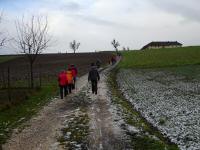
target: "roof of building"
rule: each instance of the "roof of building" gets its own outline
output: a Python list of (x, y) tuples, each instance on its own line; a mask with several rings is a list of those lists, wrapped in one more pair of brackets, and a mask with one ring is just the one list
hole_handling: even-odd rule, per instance
[(182, 46), (182, 44), (176, 41), (154, 41), (144, 46), (142, 49), (145, 49), (149, 47), (150, 46), (172, 46), (177, 45), (178, 46)]

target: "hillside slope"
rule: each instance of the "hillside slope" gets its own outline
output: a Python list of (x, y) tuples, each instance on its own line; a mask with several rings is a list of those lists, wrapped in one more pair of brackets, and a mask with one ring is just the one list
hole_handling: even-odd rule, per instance
[(183, 65), (187, 65), (200, 64), (200, 46), (195, 46), (193, 47), (174, 48), (170, 49), (159, 49), (151, 50), (135, 51), (123, 52), (123, 59), (119, 66), (123, 68), (144, 68), (161, 67), (178, 66)]

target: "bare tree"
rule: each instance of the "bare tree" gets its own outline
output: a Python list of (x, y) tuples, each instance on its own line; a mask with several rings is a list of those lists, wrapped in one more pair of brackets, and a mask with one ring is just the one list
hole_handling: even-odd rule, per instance
[(122, 51), (126, 51), (126, 47), (121, 48), (124, 50)]
[(115, 49), (117, 53), (118, 49), (119, 45), (120, 46), (119, 42), (114, 39), (113, 40), (111, 43)]
[(77, 40), (73, 40), (73, 42), (70, 42), (70, 47), (73, 51), (75, 53), (78, 49), (80, 45), (80, 43), (78, 42), (75, 41)]
[[(6, 38), (7, 37), (3, 37), (3, 33), (0, 28), (0, 47), (1, 47), (5, 44)], [(4, 12), (0, 12), (0, 24), (1, 24), (3, 13)]]
[(17, 38), (14, 40), (16, 41), (19, 48), (21, 49), (20, 52), (21, 53), (25, 54), (25, 55), (28, 59), (30, 66), (30, 78), (31, 88), (35, 87), (34, 86), (33, 67), (33, 65), (38, 55), (40, 54), (49, 46), (50, 38), (48, 34), (48, 23), (47, 18), (40, 16), (35, 16), (33, 15), (30, 20), (24, 21), (24, 17), (22, 17), (22, 20), (20, 20), (16, 21)]
[(130, 51), (130, 48), (129, 47), (125, 48), (127, 47), (123, 47), (123, 51)]

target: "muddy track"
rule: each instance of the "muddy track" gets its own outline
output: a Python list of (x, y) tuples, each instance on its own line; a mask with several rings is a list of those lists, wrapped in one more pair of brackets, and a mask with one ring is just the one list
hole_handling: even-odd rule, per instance
[(56, 131), (56, 129), (62, 121), (62, 118), (60, 117), (64, 112), (65, 114), (66, 109), (69, 110), (73, 109), (73, 105), (71, 105), (69, 101), (67, 105), (67, 103), (56, 99), (56, 102), (51, 103), (50, 106), (45, 107), (43, 111), (39, 113), (40, 114), (36, 117), (32, 119), (26, 124), (27, 128), (25, 128), (20, 134), (14, 133), (11, 138), (6, 145), (3, 146), (3, 149), (8, 150), (6, 149), (13, 150), (20, 150), (39, 149), (48, 149), (51, 144), (55, 142), (56, 139), (54, 138)]
[[(4, 145), (3, 146), (3, 150), (36, 150), (34, 149), (40, 150), (44, 150), (51, 149), (52, 145), (57, 142), (56, 136), (57, 136), (59, 128), (64, 120), (63, 116), (67, 114), (75, 108), (74, 104), (72, 100), (75, 94), (71, 94), (67, 98), (63, 100), (59, 99), (54, 99), (49, 105), (44, 107), (38, 114), (38, 115), (33, 118), (29, 121), (23, 125), (26, 128), (21, 132), (19, 134), (17, 128), (15, 131), (12, 135), (10, 140)], [(76, 93), (80, 91), (82, 87), (86, 84), (86, 82), (87, 76), (82, 76), (76, 84), (80, 86), (79, 87), (74, 93)]]
[(87, 75), (83, 76), (78, 80), (77, 84), (79, 88), (74, 91), (74, 94), (70, 95), (63, 100), (59, 99), (55, 99), (49, 104), (42, 109), (36, 116), (26, 123), (24, 124), (25, 128), (19, 134), (17, 128), (12, 135), (10, 140), (3, 146), (3, 150), (39, 150), (60, 149), (64, 148), (58, 144), (57, 139), (59, 135), (62, 124), (65, 120), (64, 117), (77, 108), (77, 104), (74, 104), (73, 97), (78, 95), (80, 91), (84, 91), (81, 89), (85, 89), (85, 92), (89, 98), (90, 96), (91, 103), (88, 110), (88, 114), (90, 119), (90, 132), (88, 142), (88, 149), (110, 149), (108, 150), (117, 149), (125, 149), (125, 145), (126, 145), (123, 141), (123, 134), (121, 130), (118, 126), (114, 124), (112, 113), (109, 111), (110, 107), (110, 102), (109, 98), (106, 93), (108, 89), (106, 85), (107, 74), (113, 66), (102, 70), (100, 72), (101, 79), (98, 86), (98, 95), (93, 95), (90, 89), (90, 85), (87, 81)]
[(106, 73), (107, 74), (110, 69), (111, 68), (109, 68), (102, 71), (101, 76), (101, 81), (99, 82), (98, 89), (98, 95), (94, 95), (90, 94), (90, 97), (93, 101), (92, 105), (89, 110), (89, 115), (91, 119), (90, 124), (91, 129), (91, 133), (89, 139), (89, 149), (99, 150), (103, 149), (108, 150), (119, 150), (126, 149), (127, 144), (124, 140), (124, 134), (120, 127), (114, 122), (114, 117), (112, 113), (110, 112), (111, 102), (109, 97), (107, 93), (108, 92), (108, 88), (106, 84), (107, 77)]

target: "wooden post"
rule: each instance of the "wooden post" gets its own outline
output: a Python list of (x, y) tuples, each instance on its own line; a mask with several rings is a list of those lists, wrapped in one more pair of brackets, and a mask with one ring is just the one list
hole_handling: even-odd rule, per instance
[(39, 65), (39, 85), (41, 89), (42, 83), (42, 76), (41, 69), (41, 65)]
[(4, 71), (4, 69), (2, 69), (2, 77), (3, 87), (1, 88), (6, 88), (6, 81)]
[(7, 72), (7, 82), (8, 96), (9, 101), (11, 104), (11, 91), (10, 87), (11, 89), (10, 82), (10, 67), (8, 67)]
[(30, 84), (32, 90), (34, 87), (34, 80), (33, 67), (33, 62), (31, 62), (30, 65)]

